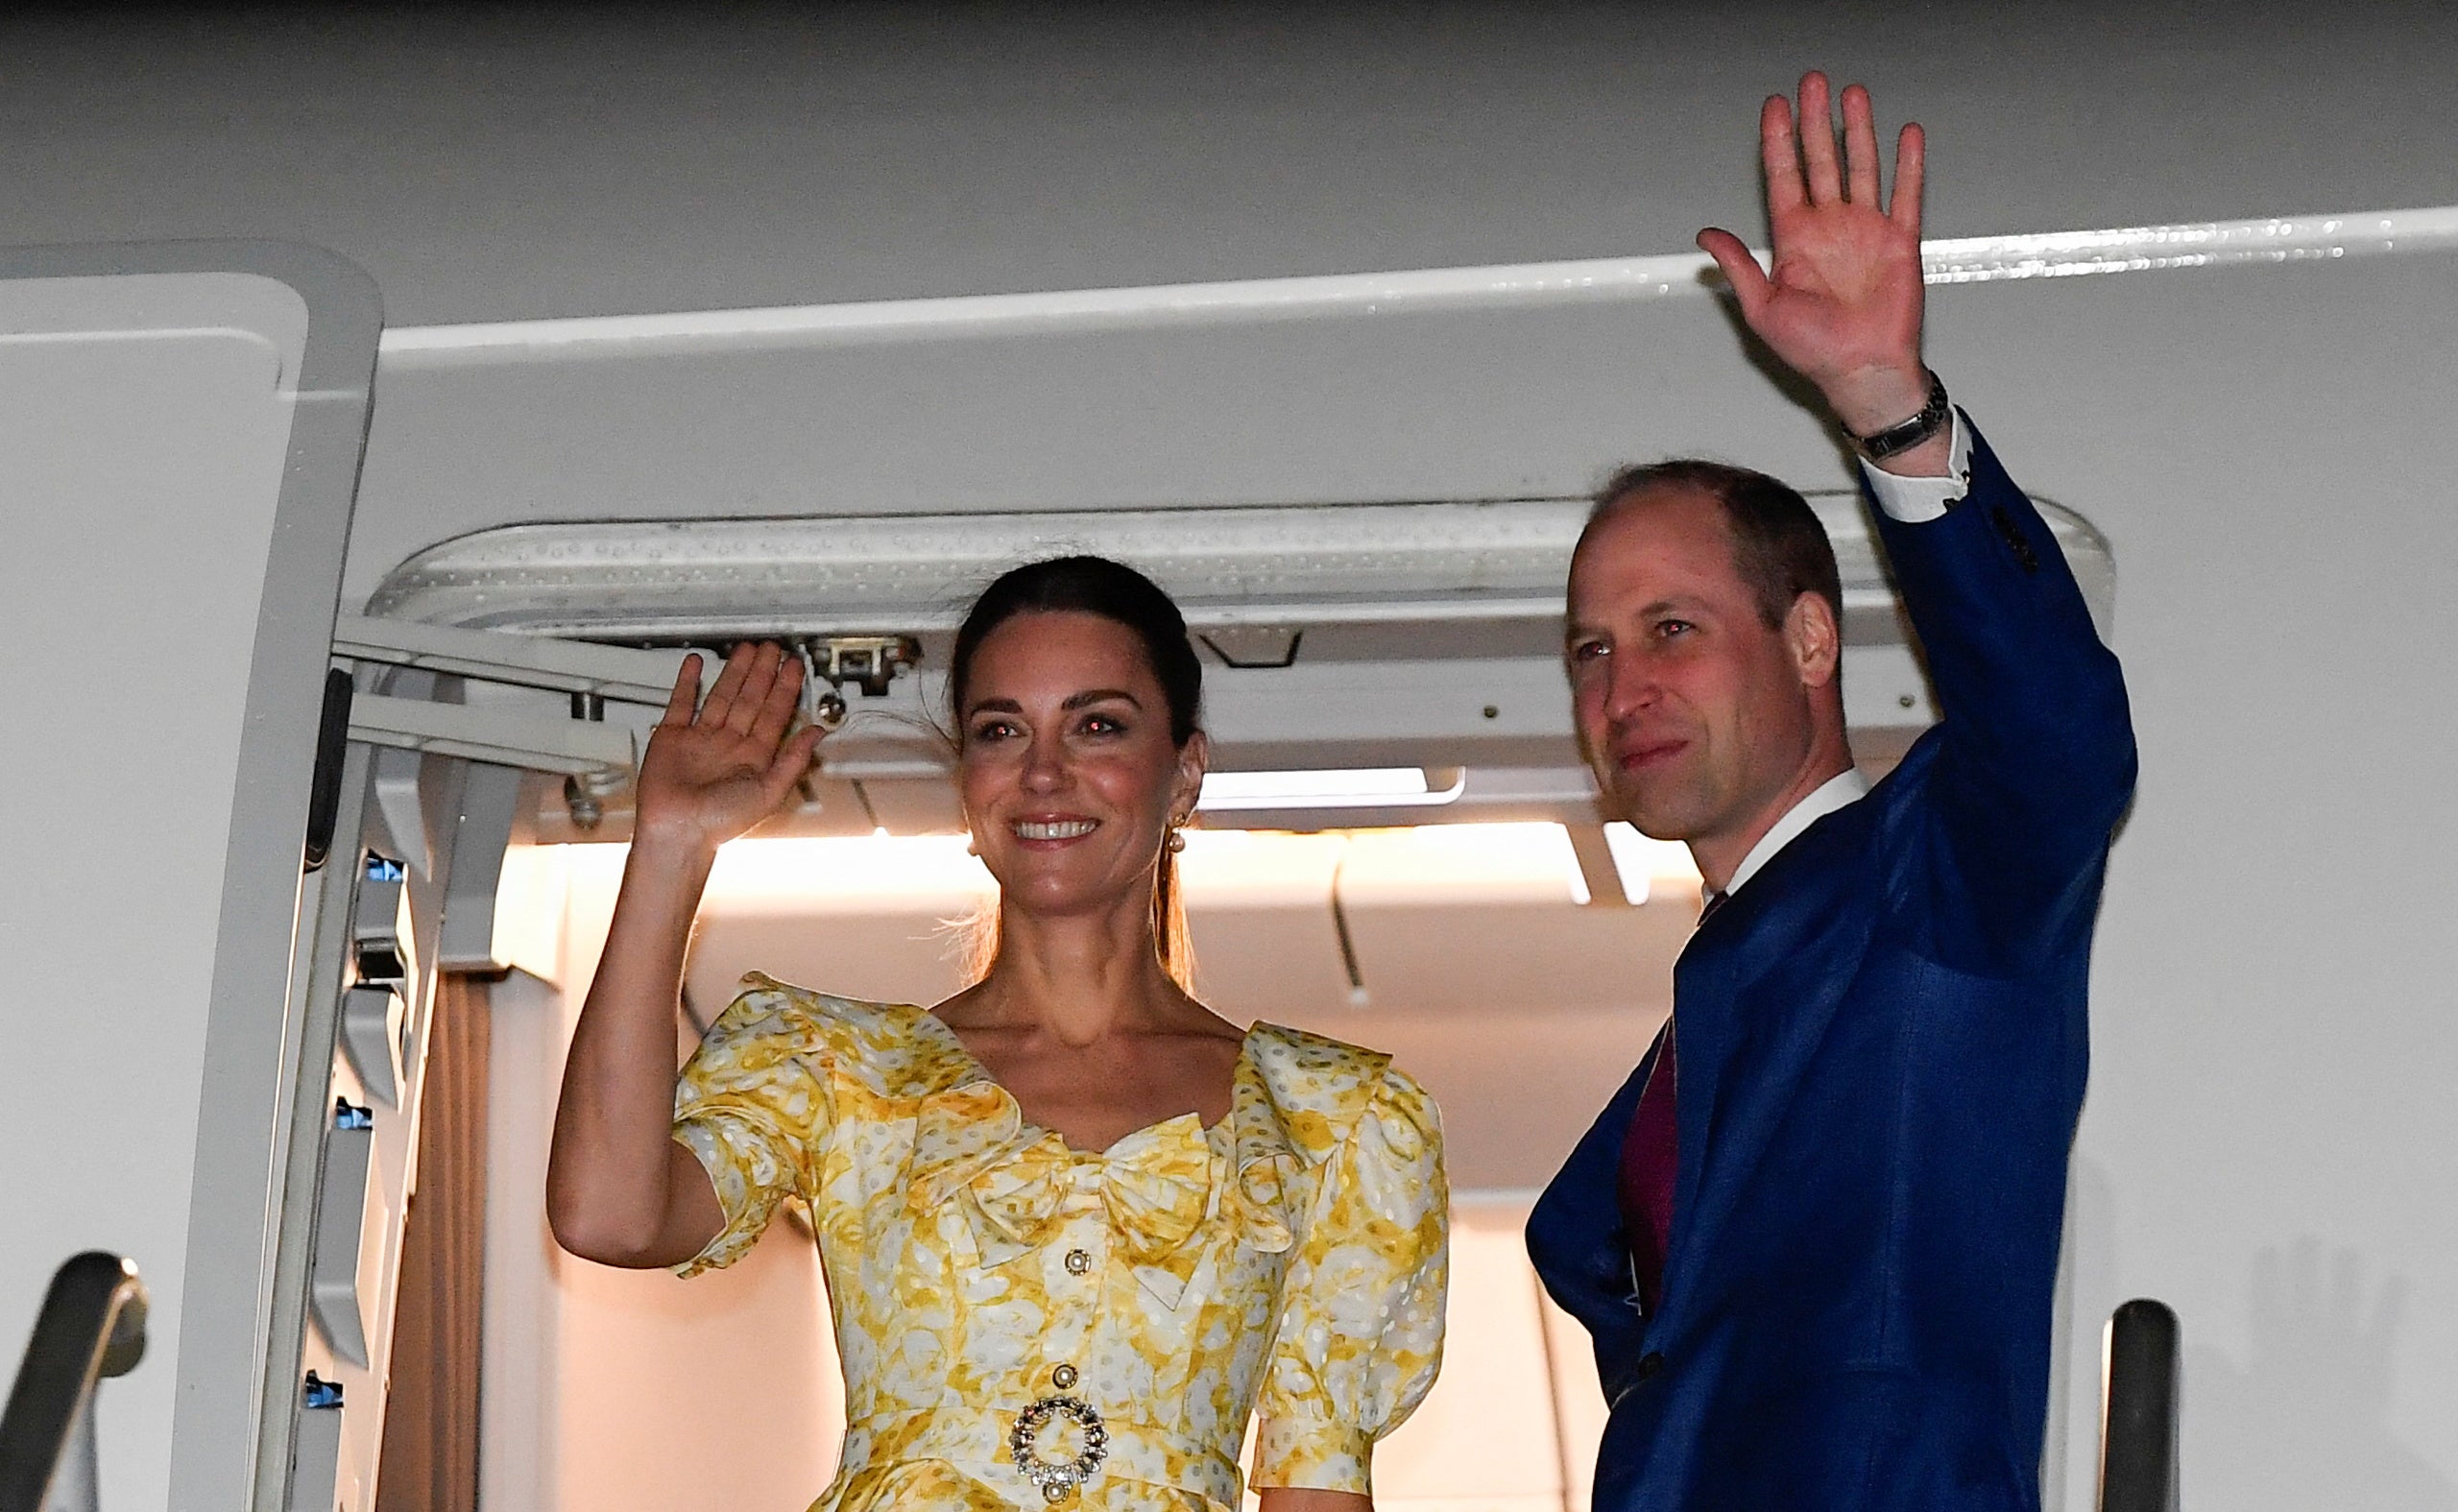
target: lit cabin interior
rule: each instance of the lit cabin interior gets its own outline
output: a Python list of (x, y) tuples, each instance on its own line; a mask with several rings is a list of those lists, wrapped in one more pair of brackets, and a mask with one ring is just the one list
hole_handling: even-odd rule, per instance
[(0, 728), (16, 895), (0, 924), (0, 1341), (14, 1347), (63, 1256), (128, 1256), (154, 1293), (145, 1357), (96, 1396), (103, 1507), (304, 1512), (796, 1512), (827, 1483), (839, 1393), (815, 1251), (789, 1216), (736, 1268), (685, 1283), (559, 1254), (541, 1209), (555, 1082), (625, 853), (628, 771), (683, 649), (783, 638), (850, 709), (792, 810), (724, 854), (692, 952), (678, 1056), (751, 969), (840, 994), (931, 1002), (964, 981), (964, 923), (984, 900), (934, 730), (951, 631), (970, 591), (1029, 556), (1092, 548), (1144, 566), (1179, 598), (1201, 643), (1217, 774), (1182, 860), (1200, 991), (1228, 1018), (1293, 1024), (1390, 1051), (1442, 1104), (1457, 1212), (1448, 1363), (1432, 1399), (1377, 1459), (1387, 1512), (1582, 1512), (1603, 1407), (1583, 1337), (1541, 1300), (1518, 1235), (1529, 1202), (1653, 1036), (1700, 900), (1685, 853), (1603, 824), (1573, 740), (1558, 653), (1561, 573), (1590, 490), (1623, 462), (1706, 454), (1786, 476), (1820, 510), (1844, 565), (1846, 719), (1873, 777), (1939, 716), (1832, 431), (1742, 345), (1689, 240), (1706, 223), (1761, 233), (1749, 129), (1758, 99), (1822, 63), (1931, 131), (1929, 358), (2045, 512), (2127, 673), (2144, 764), (2113, 853), (2092, 968), (2092, 1081), (2072, 1158), (2042, 1486), (2056, 1512), (2093, 1505), (2104, 1322), (2130, 1297), (2169, 1301), (2184, 1322), (2182, 1452), (2196, 1505), (2458, 1509), (2458, 965), (2449, 929), (2452, 708), (2433, 635), (2458, 557), (2458, 7), (1862, 7), (1787, 3), (1708, 15), (1634, 6), (552, 8), (273, 7), (6, 14), (8, 248), (0, 249), (0, 656), (35, 714)]
[[(1584, 514), (1577, 499), (989, 521), (771, 522), (679, 534), (660, 527), (532, 526), (450, 541), (405, 564), (374, 597), (378, 615), (668, 646), (776, 635), (812, 659), (811, 698), (832, 689), (850, 710), (790, 810), (724, 852), (701, 914), (677, 1035), (686, 1054), (749, 970), (852, 996), (929, 1004), (966, 984), (968, 924), (992, 898), (990, 876), (968, 852), (941, 734), (947, 612), (974, 566), (1102, 540), (1149, 567), (1185, 604), (1205, 661), (1215, 769), (1179, 864), (1201, 996), (1234, 1022), (1284, 1022), (1389, 1051), (1442, 1105), (1458, 1234), (1445, 1373), (1427, 1404), (1378, 1453), (1379, 1506), (1582, 1508), (1603, 1408), (1584, 1334), (1543, 1299), (1519, 1237), (1530, 1201), (1651, 1040), (1670, 1006), (1671, 967), (1699, 911), (1699, 880), (1685, 850), (1603, 822), (1571, 735), (1559, 655), (1559, 564)], [(568, 1029), (610, 917), (629, 814), (622, 786), (540, 774), (521, 782), (494, 901), (493, 957), (512, 972), (491, 988), (484, 1284), (485, 1453), (532, 1456), (565, 1499), (783, 1505), (829, 1476), (841, 1405), (819, 1272), (807, 1224), (781, 1222), (739, 1267), (690, 1281), (614, 1272), (556, 1254), (540, 1219), (543, 1141)], [(1865, 764), (1877, 777), (1933, 715), (1911, 644), (1851, 497), (1819, 499), (1845, 570), (1848, 703)], [(2062, 542), (2104, 616), (2115, 578), (2106, 546), (2081, 519), (2051, 506)], [(463, 697), (509, 713), (552, 712), (553, 695), (471, 684)], [(635, 702), (584, 710), (636, 734), (655, 711)], [(866, 688), (849, 656), (912, 660)], [(427, 1104), (429, 1133), (477, 1115)], [(895, 651), (854, 627), (914, 633)]]

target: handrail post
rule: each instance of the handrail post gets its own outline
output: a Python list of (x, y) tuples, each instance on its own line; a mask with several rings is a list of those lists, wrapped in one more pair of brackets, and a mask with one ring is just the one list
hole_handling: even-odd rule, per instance
[(2104, 1338), (2104, 1377), (2099, 1512), (2177, 1512), (2180, 1502), (2179, 1409), (2181, 1327), (2175, 1311), (2156, 1300), (2138, 1299), (2122, 1304), (2111, 1316)]
[(68, 1439), (58, 1458), (53, 1480), (44, 1503), (44, 1512), (99, 1512), (100, 1501), (98, 1443), (96, 1429), (96, 1393), (89, 1388), (76, 1414)]
[(98, 1380), (125, 1374), (141, 1360), (145, 1345), (146, 1292), (133, 1265), (123, 1258), (97, 1251), (75, 1255), (55, 1272), (0, 1421), (0, 1512), (89, 1512), (97, 1505), (99, 1471), (93, 1401)]

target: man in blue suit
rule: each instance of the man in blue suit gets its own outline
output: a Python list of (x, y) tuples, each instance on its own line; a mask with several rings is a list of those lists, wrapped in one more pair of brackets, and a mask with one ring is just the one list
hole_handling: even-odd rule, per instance
[(2086, 1076), (2086, 964), (2108, 844), (2132, 790), (2135, 760), (2122, 682), (2048, 528), (1921, 361), (1920, 131), (1903, 129), (1892, 200), (1880, 199), (1880, 157), (1868, 92), (1845, 90), (1840, 155), (1824, 78), (1808, 75), (1799, 101), (1769, 100), (1761, 123), (1773, 257), (1765, 273), (1729, 232), (1702, 232), (1752, 332), (1817, 389), (1865, 459), (1864, 483), (1945, 713), (1874, 788), (1853, 770), (1839, 687), (1839, 592), (1832, 550), (1800, 496), (1770, 477), (1700, 462), (1628, 469), (1605, 490), (1573, 561), (1566, 650), (1579, 732), (1609, 804), (1647, 834), (1688, 842), (1709, 893), (1699, 926), (1675, 967), (1674, 1020), (1535, 1206), (1528, 1242), (1547, 1288), (1592, 1332), (1610, 1415), (1597, 1466), (1596, 1512), (1759, 1512), (2036, 1507), (2066, 1159)]

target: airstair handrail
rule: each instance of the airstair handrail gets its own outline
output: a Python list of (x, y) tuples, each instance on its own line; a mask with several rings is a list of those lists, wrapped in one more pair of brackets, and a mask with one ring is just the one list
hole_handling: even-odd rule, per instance
[(2137, 1299), (2122, 1304), (2110, 1316), (2104, 1346), (2104, 1378), (2099, 1512), (2178, 1512), (2180, 1494), (2179, 1417), (2181, 1325), (2175, 1311), (2157, 1300)]
[(55, 1272), (0, 1421), (0, 1512), (80, 1512), (95, 1503), (92, 1400), (99, 1380), (127, 1374), (144, 1354), (147, 1294), (133, 1263), (120, 1257), (93, 1250), (71, 1257)]

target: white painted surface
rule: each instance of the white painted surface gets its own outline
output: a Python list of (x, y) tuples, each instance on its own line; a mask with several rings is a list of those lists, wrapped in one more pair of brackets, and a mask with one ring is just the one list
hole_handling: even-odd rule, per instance
[(928, 10), (873, 4), (615, 10), (566, 2), (464, 14), (407, 6), (151, 12), (83, 20), (32, 10), (0, 23), (12, 72), (0, 164), (12, 190), (10, 236), (27, 241), (276, 233), (329, 245), (373, 271), (400, 324), (639, 313), (1683, 252), (1697, 225), (1753, 220), (1747, 112), (1812, 60), (1872, 84), (1885, 109), (1917, 109), (1938, 142), (1934, 234), (1951, 237), (2449, 203), (2451, 55), (2458, 54), (2458, 14), (2420, 0), (2187, 7), (2097, 0), (1965, 9), (1795, 3), (1680, 13), (1594, 0), (1159, 8), (1125, 2)]
[[(2331, 205), (2446, 205), (2458, 199), (2458, 11), (2398, 2), (2181, 10), (2105, 2), (1969, 12), (1808, 5), (1694, 17), (1673, 31), (1613, 7), (1458, 8), (1257, 20), (997, 11), (919, 19), (868, 12), (455, 21), (142, 22), (99, 46), (74, 23), (12, 23), (11, 109), (43, 125), (5, 136), (14, 234), (32, 239), (279, 229), (333, 243), (377, 270), (404, 320), (455, 323), (1680, 252), (1701, 222), (1753, 227), (1748, 103), (1813, 60), (1871, 81), (1886, 113), (1916, 112), (1937, 141), (1931, 231), (1946, 237), (2261, 217)], [(1935, 357), (2024, 481), (2106, 529), (2120, 565), (2118, 630), (2145, 741), (2143, 796), (2118, 853), (2098, 962), (2098, 1064), (2080, 1153), (2075, 1352), (2096, 1358), (2096, 1313), (2137, 1291), (2178, 1303), (2189, 1344), (2188, 1479), (2198, 1499), (2256, 1509), (2458, 1504), (2458, 1214), (2449, 930), (2450, 717), (2424, 630), (2453, 558), (2450, 263), (2407, 264), (2141, 275), (1939, 292)], [(850, 350), (814, 364), (679, 360), (559, 370), (388, 372), (351, 579), (355, 597), (435, 540), (519, 520), (1576, 492), (1614, 461), (1669, 449), (1720, 451), (1819, 488), (1844, 480), (1826, 434), (1745, 367), (1712, 307), (1685, 304), (1656, 320), (1602, 310), (1246, 332)], [(2074, 1437), (2068, 1500), (2087, 1497), (2088, 1431)]]
[[(2417, 1194), (2449, 1190), (2458, 1129), (2446, 1083), (2458, 1055), (2445, 901), (2458, 821), (2443, 768), (2454, 734), (2414, 628), (2454, 555), (2451, 350), (2458, 349), (2458, 259), (2411, 259), (1939, 289), (1934, 357), (2026, 484), (2091, 517), (2118, 562), (2116, 642), (2132, 675), (2146, 766), (2141, 799), (2118, 852), (2097, 971), (2098, 1060), (2081, 1144), (2065, 1496), (2078, 1506), (2090, 1488), (2098, 1319), (2129, 1294), (2161, 1295), (2184, 1313), (2193, 1380), (2185, 1442), (2196, 1484), (2283, 1512), (2330, 1487), (2431, 1507), (2458, 1497), (2458, 1211)], [(801, 366), (762, 360), (565, 372), (551, 383), (492, 369), (448, 399), (440, 380), (405, 379), (391, 446), (515, 412), (549, 420), (463, 458), (518, 483), (446, 489), (386, 462), (383, 482), (433, 502), (522, 496), (551, 514), (807, 508), (1381, 497), (1572, 488), (1621, 458), (1676, 447), (1748, 458), (1815, 487), (1842, 477), (1825, 433), (1737, 361), (1722, 320), (1701, 300), (1632, 314), (1458, 319), (1409, 331), (1290, 327), (1223, 335), (873, 350)], [(2329, 1276), (2338, 1253), (2350, 1261), (2344, 1302)], [(1481, 1032), (1516, 1050), (1520, 1040), (1499, 1020)], [(927, 413), (893, 397), (929, 392)]]
[[(0, 1147), (7, 1150), (5, 1241), (0, 1239), (0, 1347), (11, 1373), (52, 1270), (73, 1252), (97, 1247), (133, 1259), (152, 1295), (145, 1363), (101, 1395), (103, 1501), (126, 1509), (165, 1503), (205, 1033), (249, 678), (292, 409), (283, 376), (295, 375), (306, 321), (300, 296), (269, 279), (218, 274), (0, 281), (0, 658), (13, 710), (0, 722), (0, 801), (7, 803), (8, 902), (1, 908)], [(286, 941), (258, 942), (285, 961)]]
[[(2094, 1076), (2078, 1152), (2075, 1423), (2087, 1425), (2097, 1318), (2133, 1294), (2168, 1299), (2185, 1320), (2187, 1482), (2208, 1505), (2448, 1507), (2458, 1496), (2458, 944), (2447, 924), (2458, 815), (2448, 772), (2458, 715), (2441, 691), (2428, 607), (2445, 599), (2458, 538), (2449, 482), (2458, 475), (2458, 258), (2406, 264), (2135, 281), (1940, 300), (1940, 369), (1998, 368), (2006, 401), (1988, 404), (1992, 438), (2025, 478), (2090, 511), (2120, 563), (2118, 630), (2143, 750), (2143, 783), (2116, 853), (2094, 969)], [(2069, 1489), (2088, 1486), (2088, 1434), (2076, 1435)]]
[[(576, 356), (619, 357), (683, 350), (739, 351), (766, 346), (804, 347), (880, 340), (1049, 335), (1334, 318), (1379, 319), (1675, 298), (1715, 276), (1709, 257), (1697, 253), (1170, 284), (410, 327), (389, 333), (382, 352), (398, 367)], [(1923, 263), (1930, 282), (1997, 282), (2180, 269), (2209, 269), (2407, 254), (2458, 245), (2458, 208), (2424, 207), (1934, 240), (1923, 243)]]
[[(1934, 357), (2026, 484), (2093, 518), (2118, 562), (2116, 642), (2132, 675), (2146, 768), (2140, 802), (2118, 852), (2097, 972), (2098, 1059), (2080, 1151), (2065, 1495), (2089, 1495), (2098, 1319), (2129, 1294), (2161, 1295), (2184, 1314), (2194, 1380), (2185, 1443), (2196, 1482), (2283, 1512), (2329, 1486), (2442, 1507), (2458, 1493), (2458, 1211), (2417, 1194), (2449, 1190), (2458, 1129), (2446, 1083), (2458, 1055), (2445, 901), (2458, 822), (2444, 771), (2451, 723), (2415, 636), (2458, 544), (2448, 509), (2458, 259), (2128, 276), (1936, 291)], [(1825, 434), (1737, 361), (1722, 320), (1701, 301), (1623, 316), (1464, 318), (1408, 332), (1287, 327), (1223, 336), (874, 350), (811, 371), (770, 362), (568, 372), (524, 385), (493, 369), (459, 398), (405, 381), (394, 447), (449, 413), (462, 427), (512, 411), (552, 418), (478, 454), (518, 484), (440, 490), (388, 463), (380, 476), (424, 499), (544, 498), (539, 513), (765, 508), (1178, 500), (1435, 495), (1572, 487), (1623, 457), (1675, 447), (1744, 457), (1814, 486), (1841, 479)], [(2345, 1303), (2326, 1277), (2338, 1252), (2351, 1260)], [(2298, 1283), (2308, 1246), (2324, 1281)], [(889, 398), (928, 391), (928, 414)]]

